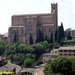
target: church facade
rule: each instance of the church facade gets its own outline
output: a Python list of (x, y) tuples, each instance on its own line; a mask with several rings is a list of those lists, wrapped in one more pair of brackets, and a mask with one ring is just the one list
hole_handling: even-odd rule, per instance
[(52, 32), (53, 36), (53, 43), (55, 40), (55, 33), (57, 29), (58, 23), (58, 4), (56, 3), (51, 3), (51, 13), (39, 14), (32, 14), (18, 15), (13, 15), (12, 18), (12, 23), (8, 30), (8, 40), (9, 42), (13, 42), (15, 36), (17, 41), (18, 42), (23, 43), (30, 44), (29, 39), (31, 35), (33, 39), (33, 43), (36, 43), (37, 38), (40, 30), (43, 35), (43, 38), (46, 39), (50, 39), (51, 35)]

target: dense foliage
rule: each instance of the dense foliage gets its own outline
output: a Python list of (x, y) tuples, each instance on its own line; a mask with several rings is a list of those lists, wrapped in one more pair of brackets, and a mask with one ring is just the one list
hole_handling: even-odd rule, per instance
[(31, 67), (32, 67), (33, 63), (33, 60), (30, 58), (26, 58), (24, 61), (24, 66), (28, 68)]
[(0, 40), (0, 57), (2, 54), (3, 56), (6, 49), (6, 45), (8, 44), (6, 41), (2, 40)]
[(43, 63), (42, 60), (38, 60), (36, 63), (37, 65), (38, 66)]
[(37, 60), (38, 62), (38, 60), (41, 56), (42, 54), (46, 52), (46, 48), (49, 48), (49, 43), (46, 41), (35, 44), (31, 45), (22, 44), (18, 43), (10, 43), (10, 44), (5, 41), (1, 40), (0, 41), (0, 53), (1, 57), (2, 55), (7, 57), (7, 59), (10, 59), (12, 63), (18, 64), (19, 65), (23, 65), (25, 59), (27, 58), (31, 58), (34, 62), (34, 64)]
[(54, 47), (56, 49), (60, 47), (62, 45), (59, 44), (55, 44)]
[(36, 44), (32, 45), (33, 49), (35, 50), (34, 53), (35, 55), (36, 53), (36, 59), (37, 61), (44, 52), (45, 54), (45, 47), (42, 45), (38, 43), (39, 44)]
[(45, 75), (54, 75), (52, 74), (57, 75), (75, 75), (75, 58), (69, 58), (63, 57), (59, 57), (55, 59), (48, 62), (45, 67), (44, 71)]
[(43, 39), (43, 34), (39, 28), (39, 30), (37, 36), (36, 43), (41, 42), (45, 39)]
[(57, 39), (55, 40), (59, 43), (62, 41), (64, 41), (64, 30), (63, 23), (61, 23), (61, 26), (58, 26), (58, 29), (56, 34), (54, 35), (56, 36), (57, 33)]
[(71, 28), (69, 28), (65, 30), (65, 36), (67, 40), (71, 40), (72, 39), (71, 34)]

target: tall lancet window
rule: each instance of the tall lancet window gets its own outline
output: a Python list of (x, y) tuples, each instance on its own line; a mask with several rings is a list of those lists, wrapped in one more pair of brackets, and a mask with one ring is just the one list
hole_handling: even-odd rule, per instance
[(32, 32), (33, 28), (33, 26), (31, 22), (29, 21), (26, 28), (27, 28), (27, 32), (30, 33)]

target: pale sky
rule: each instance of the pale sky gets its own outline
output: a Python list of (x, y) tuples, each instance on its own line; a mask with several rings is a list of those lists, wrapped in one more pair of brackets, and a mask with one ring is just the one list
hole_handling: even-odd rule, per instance
[(65, 29), (70, 28), (75, 29), (75, 0), (0, 0), (0, 34), (4, 34), (4, 33), (8, 32), (8, 29), (11, 25), (11, 16), (15, 14), (15, 15), (18, 14), (29, 14), (44, 13), (51, 13), (51, 3), (58, 3), (58, 25), (62, 24), (60, 23), (63, 22), (64, 28)]

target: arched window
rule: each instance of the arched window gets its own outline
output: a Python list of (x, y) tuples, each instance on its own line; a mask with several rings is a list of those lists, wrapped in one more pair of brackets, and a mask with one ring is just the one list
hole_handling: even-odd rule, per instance
[(28, 32), (31, 32), (33, 30), (33, 26), (31, 22), (29, 21), (26, 27)]

